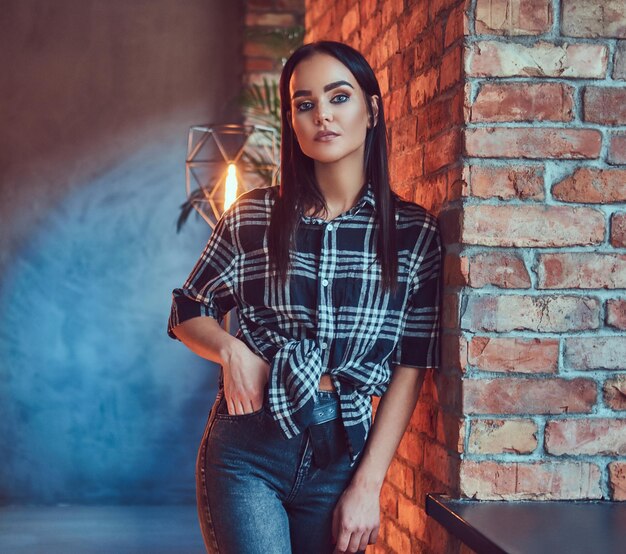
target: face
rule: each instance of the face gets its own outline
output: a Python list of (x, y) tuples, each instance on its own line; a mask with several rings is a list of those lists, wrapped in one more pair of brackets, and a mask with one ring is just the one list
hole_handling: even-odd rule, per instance
[[(368, 127), (375, 125), (378, 112), (378, 96), (372, 97), (372, 108), (374, 115), (374, 120), (370, 122), (364, 93), (350, 70), (337, 59), (327, 54), (315, 54), (297, 64), (290, 81), (290, 121), (299, 144), (304, 154), (321, 163), (333, 163), (350, 156), (363, 156), (365, 138)], [(333, 134), (324, 136), (328, 132)]]

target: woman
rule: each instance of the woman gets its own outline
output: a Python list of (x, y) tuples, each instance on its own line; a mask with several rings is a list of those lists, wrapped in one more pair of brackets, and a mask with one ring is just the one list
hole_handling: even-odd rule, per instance
[[(359, 52), (339, 42), (322, 41), (301, 46), (287, 61), (280, 79), (282, 130), (280, 186), (260, 188), (240, 195), (218, 222), (200, 259), (182, 288), (175, 290), (168, 332), (198, 354), (221, 365), (218, 394), (208, 419), (197, 460), (197, 495), (200, 521), (207, 550), (224, 554), (360, 552), (376, 541), (379, 527), (379, 496), (384, 477), (416, 404), (425, 368), (438, 366), (441, 247), (435, 218), (415, 203), (405, 202), (390, 190), (387, 165), (386, 131), (380, 89), (371, 67)], [(240, 328), (235, 338), (222, 330), (218, 323), (236, 305)], [(373, 425), (371, 421), (371, 395), (382, 396)]]

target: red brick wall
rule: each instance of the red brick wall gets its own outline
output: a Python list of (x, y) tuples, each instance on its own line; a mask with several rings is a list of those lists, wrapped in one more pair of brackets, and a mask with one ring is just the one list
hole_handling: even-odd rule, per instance
[(468, 13), (469, 26), (465, 56), (465, 180), (460, 241), (463, 245), (456, 263), (463, 288), (459, 319), (468, 346), (462, 398), (466, 421), (465, 454), (461, 469), (461, 494), (482, 499), (626, 499), (626, 336), (626, 301), (626, 254), (624, 241), (626, 189), (626, 162), (626, 69), (625, 42), (614, 39), (626, 38), (626, 3), (614, 1), (586, 0), (476, 0)]
[(381, 493), (383, 516), (380, 538), (372, 552), (457, 552), (460, 546), (424, 514), (424, 494), (435, 491), (481, 499), (626, 499), (626, 171), (626, 39), (626, 10), (624, 2), (592, 0), (331, 0), (326, 2), (306, 0), (306, 42), (323, 38), (345, 41), (365, 53), (380, 79), (391, 138), (390, 160), (394, 190), (439, 214), (446, 244), (443, 369), (430, 377)]

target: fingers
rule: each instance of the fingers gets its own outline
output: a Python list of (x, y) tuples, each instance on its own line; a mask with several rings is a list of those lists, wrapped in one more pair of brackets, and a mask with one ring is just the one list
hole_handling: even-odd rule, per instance
[(226, 398), (227, 406), (229, 415), (243, 415), (255, 412), (261, 409), (263, 402), (263, 398), (257, 406), (249, 398), (242, 401), (231, 398)]

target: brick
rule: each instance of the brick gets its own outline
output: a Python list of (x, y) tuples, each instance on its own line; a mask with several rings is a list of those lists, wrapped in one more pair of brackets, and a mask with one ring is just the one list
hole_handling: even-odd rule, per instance
[(259, 71), (268, 72), (273, 71), (275, 67), (275, 61), (271, 59), (267, 58), (246, 58), (244, 62), (246, 72), (255, 72)]
[(465, 35), (466, 17), (464, 9), (464, 5), (460, 4), (455, 7), (449, 15), (445, 24), (444, 39), (444, 47), (447, 48), (453, 43), (460, 39), (463, 39)]
[(511, 76), (534, 77), (591, 78), (605, 78), (608, 60), (608, 50), (606, 45), (586, 43), (557, 45), (544, 41), (539, 41), (530, 46), (512, 42), (478, 41), (468, 47), (465, 59), (466, 75), (477, 77), (507, 77)]
[[(375, 43), (380, 32), (381, 24), (381, 14), (378, 12), (370, 17), (361, 13), (361, 21), (366, 22), (361, 27), (360, 31), (362, 43), (368, 48)], [(319, 5), (324, 6), (327, 5), (322, 2), (318, 2)], [(373, 64), (371, 59), (369, 64)]]
[(622, 0), (561, 0), (561, 34), (565, 36), (580, 37), (603, 37), (626, 38), (626, 3)]
[(583, 99), (583, 117), (586, 122), (592, 122), (607, 125), (626, 125), (626, 88), (622, 87), (601, 87), (589, 86), (585, 88)]
[(453, 5), (458, 2), (455, 0), (430, 0), (429, 5), (429, 17), (430, 21), (434, 21), (439, 16), (442, 11), (449, 9)]
[(471, 195), (482, 198), (517, 199), (535, 199), (540, 200), (544, 199), (543, 178), (543, 166), (524, 166), (520, 165), (504, 166), (484, 166), (472, 165), (470, 169), (470, 185)]
[(566, 338), (564, 342), (565, 347), (564, 354), (564, 366), (572, 369), (589, 370), (601, 369), (610, 370), (615, 370), (626, 369), (626, 336), (614, 335), (616, 336), (572, 337)]
[(403, 0), (385, 0), (387, 1), (381, 2), (382, 6), (382, 27), (385, 28), (392, 23), (396, 21), (401, 14), (403, 10)]
[(575, 253), (559, 253), (539, 254), (537, 262), (537, 273), (538, 279), (537, 288), (542, 289), (567, 288), (594, 289), (605, 289), (626, 288), (626, 255), (598, 253), (594, 252), (577, 252)]
[(503, 288), (530, 288), (531, 284), (530, 277), (523, 261), (519, 256), (505, 252), (483, 252), (470, 257), (469, 262), (469, 282), (470, 286), (478, 288), (491, 285)]
[(581, 167), (575, 170), (573, 174), (558, 182), (552, 188), (552, 195), (559, 200), (569, 202), (600, 203), (601, 204), (626, 201), (626, 169), (602, 169), (587, 167)]
[(463, 61), (463, 53), (462, 46), (459, 44), (449, 49), (444, 55), (441, 62), (440, 71), (440, 78), (439, 91), (442, 92), (455, 85), (460, 83), (462, 78)]
[(398, 497), (398, 516), (397, 520), (400, 526), (408, 530), (411, 535), (420, 535), (426, 524), (426, 515), (423, 509), (422, 509), (412, 500), (407, 499), (404, 495), (400, 494)]
[(459, 130), (455, 128), (440, 135), (426, 144), (425, 148), (424, 167), (425, 174), (432, 173), (448, 165), (456, 163), (460, 156), (462, 145), (461, 134)]
[(396, 183), (400, 178), (413, 180), (423, 174), (423, 149), (419, 147), (404, 150), (390, 157), (389, 162), (390, 168), (390, 172)]
[(415, 146), (415, 139), (417, 131), (417, 117), (412, 115), (408, 115), (395, 123), (391, 129), (392, 141), (391, 141), (394, 152), (399, 152)]
[(581, 419), (550, 421), (546, 424), (545, 433), (545, 450), (552, 455), (586, 454), (591, 455), (626, 455), (626, 419), (592, 418)]
[(555, 378), (544, 379), (508, 378), (492, 379), (467, 379), (463, 380), (464, 413), (469, 414), (551, 414), (574, 413), (589, 413), (594, 407), (596, 400), (596, 383), (590, 379), (578, 378), (570, 380)]
[(537, 446), (537, 424), (530, 419), (518, 420), (488, 419), (472, 420), (469, 439), (468, 452), (475, 454), (500, 454), (505, 453), (528, 454), (535, 450)]
[(443, 55), (443, 27), (440, 25), (432, 25), (425, 29), (416, 44), (414, 51), (414, 68), (416, 73), (426, 68), (437, 64)]
[(381, 489), (380, 500), (381, 511), (390, 518), (397, 518), (398, 510), (398, 491), (385, 481)]
[(626, 501), (626, 462), (621, 462), (615, 461), (608, 464), (609, 474), (609, 486), (611, 493), (611, 500), (616, 501)]
[[(448, 97), (442, 97), (428, 104), (423, 110), (427, 117), (418, 118), (418, 139), (422, 136), (429, 138), (451, 128), (451, 112), (452, 98)], [(420, 122), (427, 122), (423, 127), (420, 134), (419, 123)]]
[(599, 303), (596, 299), (579, 296), (560, 295), (550, 296), (515, 295), (471, 295), (461, 316), (461, 328), (472, 332), (483, 331), (508, 332), (514, 330), (527, 330), (535, 332), (561, 332), (599, 328)]
[(507, 84), (485, 83), (481, 86), (474, 103), (470, 109), (470, 122), (533, 121), (571, 121), (573, 117), (573, 87), (559, 83), (537, 83)]
[(388, 521), (388, 531), (386, 537), (387, 538), (386, 542), (393, 552), (400, 553), (411, 552), (410, 536), (407, 532), (399, 528), (394, 521)]
[(600, 468), (595, 464), (586, 462), (559, 462), (501, 463), (492, 461), (476, 462), (465, 460), (461, 466), (461, 492), (463, 496), (483, 500), (555, 500), (578, 499), (598, 499), (602, 497)]
[(281, 12), (282, 13), (270, 12), (255, 12), (247, 11), (245, 19), (245, 25), (248, 27), (260, 26), (275, 27), (287, 27), (295, 25), (295, 19), (294, 14)]
[(408, 103), (409, 101), (407, 93), (407, 87), (403, 86), (396, 90), (392, 91), (389, 103), (385, 106), (389, 122), (394, 122), (406, 116), (408, 112)]
[(607, 161), (611, 164), (626, 164), (626, 133), (616, 133), (611, 135), (610, 136), (610, 141)]
[(603, 387), (603, 397), (605, 405), (606, 405), (613, 410), (624, 411), (626, 410), (626, 374), (621, 374), (614, 377), (610, 378), (605, 381)]
[(428, 23), (428, 0), (418, 0), (413, 2), (411, 8), (404, 11), (399, 21), (399, 28), (398, 33), (400, 44), (405, 45), (411, 44), (415, 41), (415, 37), (422, 34), (426, 28)]
[(626, 247), (626, 212), (612, 213), (610, 226), (611, 232), (610, 242), (613, 247)]
[(458, 414), (449, 413), (443, 410), (438, 410), (436, 441), (453, 452), (462, 453), (464, 448), (465, 422)]
[(490, 246), (538, 247), (555, 247), (573, 245), (590, 245), (603, 243), (605, 223), (604, 216), (599, 210), (585, 207), (521, 205), (466, 205), (463, 221), (462, 237), (463, 243)]
[(350, 35), (358, 28), (360, 20), (359, 17), (359, 8), (358, 4), (352, 7), (345, 15), (343, 18), (341, 26), (341, 35), (343, 40), (347, 40)]
[(423, 469), (441, 483), (448, 483), (453, 481), (458, 473), (459, 459), (443, 446), (436, 442), (432, 442), (427, 445), (424, 454), (424, 462)]
[(438, 93), (439, 73), (438, 68), (430, 68), (424, 73), (411, 77), (409, 84), (409, 90), (410, 104), (413, 108), (421, 106), (432, 99)]
[(397, 449), (397, 455), (404, 459), (405, 461), (414, 466), (420, 466), (423, 461), (424, 450), (423, 443), (424, 441), (417, 437), (415, 432), (405, 432), (402, 438)]
[(615, 53), (613, 73), (612, 75), (613, 79), (620, 80), (626, 80), (626, 40), (623, 41), (618, 41), (617, 46)]
[(515, 158), (538, 159), (548, 158), (565, 159), (574, 159), (597, 158), (600, 153), (602, 137), (599, 131), (594, 129), (576, 129), (533, 127), (482, 127), (467, 129), (465, 133), (465, 155), (483, 158), (497, 157), (502, 158)]
[(544, 33), (549, 31), (552, 24), (552, 15), (551, 2), (547, 0), (477, 0), (475, 16), (476, 34), (515, 35), (535, 35)]
[(392, 484), (410, 498), (414, 498), (414, 468), (402, 462), (395, 458), (392, 462), (387, 474), (387, 477)]
[(432, 438), (434, 438), (437, 415), (437, 409), (433, 404), (425, 402), (418, 402), (412, 416), (409, 424), (414, 431), (418, 433), (423, 433)]
[(626, 300), (622, 299), (608, 299), (606, 307), (606, 325), (619, 329), (626, 330)]
[(259, 58), (267, 58), (271, 59), (276, 57), (275, 51), (273, 50), (272, 46), (261, 42), (257, 42), (249, 39), (245, 41), (244, 46), (244, 56), (248, 57)]
[(443, 277), (444, 285), (449, 286), (464, 286), (468, 284), (469, 274), (469, 263), (467, 257), (462, 257), (457, 254), (451, 253), (453, 254), (446, 254), (443, 269)]
[(556, 373), (559, 353), (559, 339), (554, 339), (493, 337), (473, 336), (468, 346), (468, 362), (479, 370), (499, 372), (542, 373)]

